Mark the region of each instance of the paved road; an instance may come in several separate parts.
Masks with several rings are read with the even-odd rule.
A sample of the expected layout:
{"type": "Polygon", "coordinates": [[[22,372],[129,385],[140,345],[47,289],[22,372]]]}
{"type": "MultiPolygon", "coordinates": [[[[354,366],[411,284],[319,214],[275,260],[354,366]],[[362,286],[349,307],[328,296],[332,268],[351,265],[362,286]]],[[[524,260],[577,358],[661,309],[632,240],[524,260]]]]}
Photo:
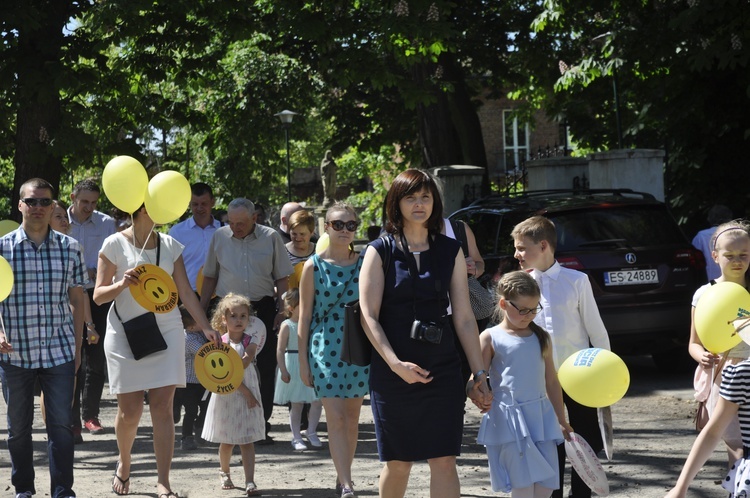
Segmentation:
{"type": "MultiPolygon", "coordinates": [[[[631,372],[631,387],[625,398],[612,407],[615,432],[615,454],[612,462],[603,462],[609,481],[612,496],[627,498],[660,498],[675,479],[695,436],[691,428],[693,403],[690,374],[664,376],[658,373],[648,357],[630,357],[626,359],[631,372]]],[[[257,447],[256,481],[266,496],[283,497],[333,498],[332,486],[336,476],[326,450],[296,453],[290,448],[285,408],[276,406],[273,420],[276,445],[257,447]]],[[[112,428],[116,408],[114,398],[107,394],[103,402],[102,422],[110,429],[102,436],[84,435],[86,442],[76,447],[75,473],[77,494],[81,497],[113,497],[110,486],[116,455],[116,444],[112,428]]],[[[172,482],[174,490],[184,497],[198,498],[218,496],[225,498],[241,496],[239,491],[220,491],[216,446],[207,446],[193,452],[181,452],[178,444],[173,465],[172,482]]],[[[469,404],[463,453],[458,463],[463,497],[508,496],[491,492],[483,448],[475,443],[479,417],[476,410],[469,404]]],[[[377,497],[377,482],[381,465],[378,461],[370,408],[365,406],[362,412],[361,436],[355,463],[354,477],[358,497],[377,497]]],[[[146,411],[135,445],[131,495],[155,497],[155,472],[151,438],[150,419],[146,411]]],[[[721,477],[725,464],[725,452],[720,447],[699,475],[690,497],[720,498],[727,495],[713,481],[721,477]]],[[[37,411],[34,433],[38,496],[47,496],[46,435],[37,411]]],[[[416,498],[429,497],[427,464],[416,464],[413,471],[407,496],[416,498]]],[[[14,496],[10,481],[10,466],[7,450],[4,444],[0,450],[0,497],[14,496]]],[[[243,483],[239,457],[231,461],[236,484],[243,483]]],[[[5,404],[0,401],[0,430],[5,433],[5,404]]],[[[323,423],[321,433],[325,442],[325,427],[323,423]]]]}

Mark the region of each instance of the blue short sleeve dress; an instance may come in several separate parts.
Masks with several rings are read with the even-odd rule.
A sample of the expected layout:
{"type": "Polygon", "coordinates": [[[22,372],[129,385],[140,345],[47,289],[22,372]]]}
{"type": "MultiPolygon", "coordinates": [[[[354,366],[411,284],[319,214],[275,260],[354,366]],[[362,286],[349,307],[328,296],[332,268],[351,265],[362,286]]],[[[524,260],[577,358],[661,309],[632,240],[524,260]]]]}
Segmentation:
{"type": "Polygon", "coordinates": [[[359,298],[358,282],[362,259],[358,258],[355,264],[343,267],[325,261],[316,254],[311,257],[313,262],[315,295],[313,313],[310,332],[309,361],[316,394],[318,398],[332,397],[347,398],[363,397],[368,391],[369,367],[361,367],[347,364],[341,360],[344,318],[344,305],[359,298]]]}

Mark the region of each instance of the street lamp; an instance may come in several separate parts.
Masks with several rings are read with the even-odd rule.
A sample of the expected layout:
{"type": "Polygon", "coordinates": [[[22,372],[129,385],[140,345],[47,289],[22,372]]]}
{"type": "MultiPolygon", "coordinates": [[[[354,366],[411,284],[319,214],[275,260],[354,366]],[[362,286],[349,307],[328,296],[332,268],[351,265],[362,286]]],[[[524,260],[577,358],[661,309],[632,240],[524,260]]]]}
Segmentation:
{"type": "Polygon", "coordinates": [[[280,120],[285,131],[286,151],[287,180],[288,203],[292,201],[291,192],[290,158],[289,147],[289,128],[292,124],[293,118],[297,113],[287,110],[281,112],[274,115],[280,118],[280,120]]]}

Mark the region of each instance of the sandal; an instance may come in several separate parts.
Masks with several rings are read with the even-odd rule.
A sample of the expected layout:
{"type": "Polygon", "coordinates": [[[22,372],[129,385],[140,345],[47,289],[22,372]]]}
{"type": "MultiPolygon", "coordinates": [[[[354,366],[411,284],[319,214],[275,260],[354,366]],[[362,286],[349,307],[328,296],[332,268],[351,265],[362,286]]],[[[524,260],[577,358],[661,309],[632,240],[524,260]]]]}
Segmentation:
{"type": "Polygon", "coordinates": [[[129,478],[123,479],[117,474],[121,462],[118,460],[116,464],[116,468],[113,476],[112,485],[112,490],[114,494],[119,495],[125,495],[129,494],[129,478]],[[119,481],[120,486],[124,491],[119,493],[115,488],[117,482],[115,481],[119,481]]]}
{"type": "Polygon", "coordinates": [[[235,487],[230,477],[230,472],[226,472],[220,471],[219,473],[222,481],[222,490],[230,490],[235,488],[235,487]]]}
{"type": "Polygon", "coordinates": [[[245,491],[247,496],[257,496],[261,495],[261,493],[254,482],[252,481],[246,483],[246,486],[245,491]]]}
{"type": "Polygon", "coordinates": [[[179,496],[175,493],[171,491],[167,492],[169,493],[163,493],[159,494],[157,498],[162,498],[162,497],[166,498],[170,498],[174,497],[175,498],[179,498],[179,496]]]}

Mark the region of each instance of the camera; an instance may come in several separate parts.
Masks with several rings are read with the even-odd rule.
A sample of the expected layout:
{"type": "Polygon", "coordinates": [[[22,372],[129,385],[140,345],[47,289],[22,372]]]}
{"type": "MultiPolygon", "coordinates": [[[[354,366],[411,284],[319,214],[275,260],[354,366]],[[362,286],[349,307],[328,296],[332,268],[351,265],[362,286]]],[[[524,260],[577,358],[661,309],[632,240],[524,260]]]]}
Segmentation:
{"type": "Polygon", "coordinates": [[[411,328],[410,337],[415,340],[436,344],[440,344],[442,336],[443,326],[433,322],[423,322],[419,320],[414,320],[411,328]]]}

